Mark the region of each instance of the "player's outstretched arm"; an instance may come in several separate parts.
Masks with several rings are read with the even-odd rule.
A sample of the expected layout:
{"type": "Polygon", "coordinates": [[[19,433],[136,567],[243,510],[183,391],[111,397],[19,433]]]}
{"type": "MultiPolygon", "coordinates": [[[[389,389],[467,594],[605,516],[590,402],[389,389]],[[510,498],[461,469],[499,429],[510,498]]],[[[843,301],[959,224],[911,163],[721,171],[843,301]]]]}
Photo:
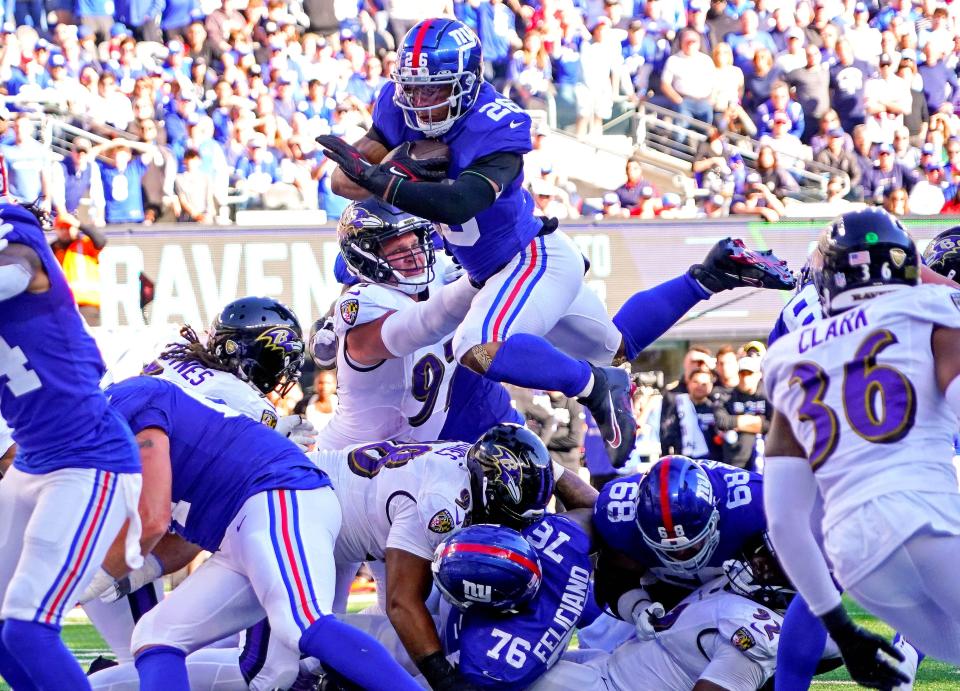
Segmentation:
{"type": "Polygon", "coordinates": [[[435,292],[428,300],[414,303],[399,311],[394,311],[375,320],[352,328],[346,333],[345,346],[349,359],[361,365],[373,365],[383,360],[404,357],[421,348],[431,346],[441,341],[454,331],[467,313],[471,302],[477,291],[466,275],[435,292]]]}
{"type": "Polygon", "coordinates": [[[582,480],[577,473],[563,469],[563,473],[557,474],[557,468],[563,468],[558,464],[554,464],[554,470],[556,479],[555,494],[567,509],[592,509],[600,493],[594,487],[582,480]]]}
{"type": "Polygon", "coordinates": [[[387,614],[408,654],[435,691],[458,688],[459,677],[454,669],[445,658],[434,621],[424,603],[433,582],[429,561],[404,550],[388,547],[385,552],[387,591],[387,614]]]}

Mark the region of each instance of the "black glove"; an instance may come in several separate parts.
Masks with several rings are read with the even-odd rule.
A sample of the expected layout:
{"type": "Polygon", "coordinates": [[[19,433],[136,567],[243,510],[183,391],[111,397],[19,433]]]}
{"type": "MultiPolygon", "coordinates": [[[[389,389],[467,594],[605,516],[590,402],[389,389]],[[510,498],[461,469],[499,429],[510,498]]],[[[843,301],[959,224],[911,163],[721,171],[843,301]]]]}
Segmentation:
{"type": "Polygon", "coordinates": [[[476,691],[476,687],[460,675],[456,668],[450,664],[442,652],[438,651],[429,655],[418,662],[417,666],[428,682],[433,691],[476,691]]]}
{"type": "Polygon", "coordinates": [[[376,165],[366,161],[357,149],[337,137],[323,134],[316,139],[328,157],[339,165],[342,172],[352,181],[383,200],[391,204],[398,185],[404,180],[417,181],[421,179],[416,175],[416,170],[430,176],[424,179],[436,180],[443,179],[446,173],[446,163],[441,159],[434,159],[430,161],[415,161],[411,159],[393,160],[376,165]],[[438,169],[436,165],[442,165],[442,170],[438,169]]]}
{"type": "Polygon", "coordinates": [[[437,182],[445,179],[449,164],[449,158],[438,158],[419,160],[413,158],[410,151],[415,142],[410,141],[402,144],[392,152],[389,161],[382,162],[380,166],[387,169],[387,172],[415,181],[437,182]]]}
{"type": "Polygon", "coordinates": [[[820,617],[826,628],[839,648],[848,671],[852,679],[861,685],[870,688],[890,689],[900,683],[910,682],[908,677],[878,655],[882,651],[898,661],[903,661],[904,655],[883,638],[857,626],[849,617],[842,604],[820,617]]]}
{"type": "Polygon", "coordinates": [[[779,259],[769,250],[762,252],[753,251],[746,247],[742,240],[726,238],[716,243],[702,263],[691,266],[688,273],[706,289],[712,293],[740,287],[766,288],[780,290],[792,290],[797,282],[784,261],[779,259]]]}

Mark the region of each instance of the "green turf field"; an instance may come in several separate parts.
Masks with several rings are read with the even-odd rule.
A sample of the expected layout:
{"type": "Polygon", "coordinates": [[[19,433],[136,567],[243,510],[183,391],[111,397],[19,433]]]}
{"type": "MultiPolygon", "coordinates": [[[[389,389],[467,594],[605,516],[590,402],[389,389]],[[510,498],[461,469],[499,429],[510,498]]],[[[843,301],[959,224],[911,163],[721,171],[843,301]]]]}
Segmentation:
{"type": "MultiPolygon", "coordinates": [[[[68,645],[74,652],[84,667],[98,655],[106,653],[104,643],[92,626],[82,623],[68,623],[64,628],[64,637],[68,645]]],[[[928,659],[921,665],[915,689],[923,691],[956,691],[960,686],[960,671],[951,666],[928,659]]],[[[832,673],[817,678],[813,688],[817,690],[847,690],[855,687],[842,668],[832,673]]],[[[860,624],[874,631],[892,635],[889,628],[848,601],[846,606],[860,624]]],[[[5,691],[9,688],[0,681],[0,690],[5,691]]]]}

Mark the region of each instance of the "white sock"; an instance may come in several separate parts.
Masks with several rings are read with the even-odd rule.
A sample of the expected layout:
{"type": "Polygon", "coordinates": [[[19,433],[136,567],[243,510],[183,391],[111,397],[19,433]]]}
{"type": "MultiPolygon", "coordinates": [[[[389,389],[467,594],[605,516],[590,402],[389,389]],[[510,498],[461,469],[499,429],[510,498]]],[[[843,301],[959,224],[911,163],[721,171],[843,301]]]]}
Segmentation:
{"type": "Polygon", "coordinates": [[[586,385],[584,389],[579,393],[577,397],[580,398],[588,396],[592,391],[595,384],[595,377],[593,372],[591,370],[590,376],[586,385]]]}

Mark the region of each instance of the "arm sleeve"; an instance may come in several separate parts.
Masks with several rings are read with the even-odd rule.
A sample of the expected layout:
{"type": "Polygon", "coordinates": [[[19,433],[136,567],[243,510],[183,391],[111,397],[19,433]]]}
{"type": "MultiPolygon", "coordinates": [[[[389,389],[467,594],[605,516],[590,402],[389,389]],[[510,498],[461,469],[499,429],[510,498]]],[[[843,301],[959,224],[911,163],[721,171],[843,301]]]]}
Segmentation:
{"type": "Polygon", "coordinates": [[[765,464],[764,487],[764,503],[770,536],[787,575],[808,603],[812,612],[819,616],[841,604],[841,598],[832,580],[828,566],[822,552],[813,535],[808,517],[813,514],[818,489],[807,459],[796,457],[770,457],[765,464]]]}
{"type": "Polygon", "coordinates": [[[758,689],[766,682],[767,675],[760,665],[739,652],[730,644],[725,642],[718,647],[708,665],[700,675],[699,679],[709,681],[725,689],[758,689]]]}
{"type": "Polygon", "coordinates": [[[392,200],[393,204],[405,211],[440,223],[455,224],[466,222],[493,204],[497,197],[493,183],[501,191],[516,178],[522,167],[522,158],[519,154],[508,152],[499,152],[476,160],[451,184],[403,181],[397,187],[392,200]]]}

